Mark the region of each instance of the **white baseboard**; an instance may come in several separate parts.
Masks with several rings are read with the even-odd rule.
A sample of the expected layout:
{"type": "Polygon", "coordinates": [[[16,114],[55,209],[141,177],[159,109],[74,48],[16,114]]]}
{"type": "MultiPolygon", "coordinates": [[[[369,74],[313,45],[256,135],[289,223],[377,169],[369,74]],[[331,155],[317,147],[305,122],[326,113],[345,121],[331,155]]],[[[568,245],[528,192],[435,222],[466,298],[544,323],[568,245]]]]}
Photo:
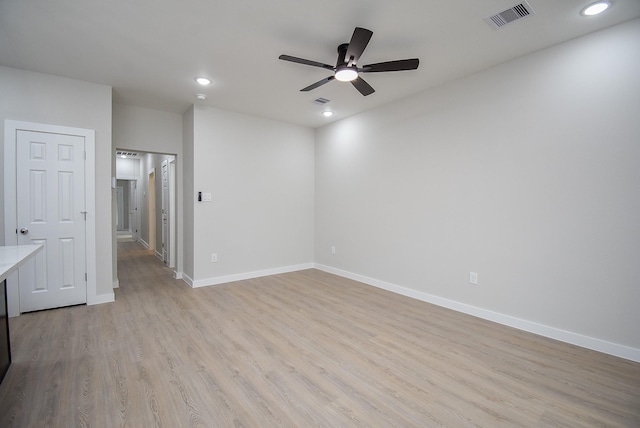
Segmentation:
{"type": "Polygon", "coordinates": [[[114,289],[119,288],[119,279],[117,279],[113,281],[112,289],[113,287],[114,289]]]}
{"type": "Polygon", "coordinates": [[[313,264],[316,269],[330,273],[399,294],[467,314],[521,330],[600,352],[640,363],[640,349],[633,348],[549,326],[544,325],[462,303],[375,279],[328,266],[319,264],[313,264]]]}
{"type": "Polygon", "coordinates": [[[145,239],[139,238],[138,241],[139,242],[148,250],[151,249],[150,245],[145,241],[143,240],[145,239]]]}
{"type": "Polygon", "coordinates": [[[307,263],[305,264],[295,265],[258,271],[243,273],[211,278],[196,280],[189,279],[191,283],[185,279],[185,280],[191,287],[196,288],[227,283],[267,276],[292,272],[314,268],[314,263],[307,263]]]}
{"type": "Polygon", "coordinates": [[[94,305],[106,303],[110,303],[115,301],[115,295],[113,291],[112,292],[104,294],[94,296],[90,298],[87,295],[87,305],[94,305]]]}
{"type": "Polygon", "coordinates": [[[157,251],[155,251],[155,255],[159,260],[163,261],[162,253],[161,253],[157,251]]]}
{"type": "Polygon", "coordinates": [[[193,288],[194,288],[193,283],[194,285],[194,281],[191,277],[184,273],[182,273],[182,280],[188,285],[193,288]]]}
{"type": "Polygon", "coordinates": [[[183,274],[182,272],[174,271],[173,274],[174,279],[183,279],[183,274]]]}

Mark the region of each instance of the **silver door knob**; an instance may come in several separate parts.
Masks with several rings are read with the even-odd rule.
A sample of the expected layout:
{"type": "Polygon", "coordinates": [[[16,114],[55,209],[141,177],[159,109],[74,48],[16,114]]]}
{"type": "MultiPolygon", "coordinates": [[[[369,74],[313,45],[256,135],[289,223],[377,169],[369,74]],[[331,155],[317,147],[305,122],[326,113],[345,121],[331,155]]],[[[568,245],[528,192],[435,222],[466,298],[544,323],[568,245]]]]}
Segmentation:
{"type": "Polygon", "coordinates": [[[26,235],[28,232],[28,228],[21,228],[20,231],[21,234],[26,235]]]}

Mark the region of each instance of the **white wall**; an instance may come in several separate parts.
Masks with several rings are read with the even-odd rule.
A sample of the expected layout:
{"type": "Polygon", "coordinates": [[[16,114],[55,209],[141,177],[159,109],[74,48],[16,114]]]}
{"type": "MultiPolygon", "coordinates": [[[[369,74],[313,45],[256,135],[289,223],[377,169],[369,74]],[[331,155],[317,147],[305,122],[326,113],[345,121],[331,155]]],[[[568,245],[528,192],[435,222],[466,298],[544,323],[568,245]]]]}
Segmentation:
{"type": "Polygon", "coordinates": [[[140,178],[140,159],[134,158],[126,158],[116,157],[115,161],[116,167],[116,178],[119,180],[136,180],[140,178]]]}
{"type": "MultiPolygon", "coordinates": [[[[4,121],[8,119],[96,130],[95,152],[96,162],[95,168],[96,230],[97,250],[96,254],[97,276],[96,290],[87,290],[92,304],[113,299],[112,282],[112,242],[111,238],[112,210],[112,195],[111,188],[112,162],[99,160],[112,159],[111,140],[112,98],[111,87],[0,66],[0,135],[4,137],[4,121]]],[[[0,193],[4,192],[3,174],[0,174],[0,193]]],[[[0,210],[0,221],[4,222],[4,205],[0,210]]],[[[0,151],[0,164],[3,164],[3,151],[0,151]]],[[[4,243],[4,236],[0,236],[0,241],[4,243]]],[[[2,194],[2,204],[6,202],[2,194]]]]}
{"type": "Polygon", "coordinates": [[[257,274],[310,266],[313,261],[314,171],[314,137],[312,129],[215,109],[196,107],[194,113],[194,143],[193,154],[194,194],[190,195],[194,212],[194,247],[192,284],[196,286],[211,284],[232,279],[233,275],[250,276],[257,274]],[[195,195],[198,191],[212,193],[212,202],[197,202],[195,195]],[[218,263],[211,263],[211,253],[218,254],[218,263]]]}
{"type": "MultiPolygon", "coordinates": [[[[176,263],[176,272],[179,277],[183,269],[183,251],[184,245],[183,208],[184,202],[182,189],[184,177],[182,131],[182,117],[178,114],[141,107],[118,104],[113,104],[113,144],[114,154],[116,148],[142,152],[150,152],[176,155],[176,169],[177,217],[176,221],[177,231],[176,248],[177,252],[176,263]]],[[[160,170],[156,169],[156,177],[160,177],[160,170]]],[[[148,178],[143,174],[142,183],[148,178]]],[[[160,201],[160,193],[157,194],[157,200],[160,201]]],[[[157,191],[160,192],[161,188],[157,187],[157,191]]],[[[143,221],[143,215],[139,220],[143,221]]]]}
{"type": "MultiPolygon", "coordinates": [[[[151,248],[152,240],[150,236],[149,217],[149,202],[150,198],[149,191],[149,174],[154,167],[153,155],[145,154],[140,160],[140,178],[138,182],[137,194],[139,205],[139,212],[138,212],[140,224],[139,234],[139,238],[149,250],[151,248]]],[[[155,174],[154,175],[157,179],[158,170],[154,169],[155,174]]],[[[160,196],[156,193],[155,197],[156,201],[160,196]]],[[[156,192],[159,186],[155,186],[156,192]]],[[[155,247],[155,237],[153,244],[155,247]]],[[[157,217],[155,221],[157,224],[157,217]]],[[[154,178],[154,184],[156,181],[154,178]]]]}
{"type": "Polygon", "coordinates": [[[433,301],[448,302],[485,315],[496,313],[531,326],[538,324],[551,327],[557,336],[568,330],[573,340],[585,336],[602,345],[617,344],[638,358],[640,350],[640,156],[640,19],[521,58],[416,96],[318,129],[316,135],[316,200],[315,261],[343,274],[367,277],[376,283],[433,301]],[[479,273],[479,286],[469,285],[469,271],[479,273]]]}
{"type": "Polygon", "coordinates": [[[184,216],[184,221],[182,226],[184,231],[183,250],[183,267],[182,271],[185,278],[194,278],[194,233],[194,193],[194,161],[194,107],[192,106],[183,114],[182,121],[182,133],[184,165],[184,185],[182,189],[184,197],[180,206],[183,210],[184,216]]]}

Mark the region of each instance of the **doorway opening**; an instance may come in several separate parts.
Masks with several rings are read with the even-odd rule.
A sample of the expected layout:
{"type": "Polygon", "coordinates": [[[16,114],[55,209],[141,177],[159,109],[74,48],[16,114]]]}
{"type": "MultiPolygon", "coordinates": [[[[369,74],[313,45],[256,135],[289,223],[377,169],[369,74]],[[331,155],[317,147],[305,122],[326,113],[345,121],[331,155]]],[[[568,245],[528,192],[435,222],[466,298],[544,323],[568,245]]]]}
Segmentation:
{"type": "Polygon", "coordinates": [[[137,210],[138,211],[136,194],[137,186],[137,180],[129,180],[119,179],[116,183],[116,206],[117,204],[116,218],[117,242],[132,242],[138,240],[137,210]]]}
{"type": "Polygon", "coordinates": [[[175,170],[176,154],[151,153],[117,149],[116,154],[116,179],[115,196],[117,221],[115,227],[118,242],[136,241],[152,252],[170,268],[176,268],[176,213],[177,191],[175,170]]]}

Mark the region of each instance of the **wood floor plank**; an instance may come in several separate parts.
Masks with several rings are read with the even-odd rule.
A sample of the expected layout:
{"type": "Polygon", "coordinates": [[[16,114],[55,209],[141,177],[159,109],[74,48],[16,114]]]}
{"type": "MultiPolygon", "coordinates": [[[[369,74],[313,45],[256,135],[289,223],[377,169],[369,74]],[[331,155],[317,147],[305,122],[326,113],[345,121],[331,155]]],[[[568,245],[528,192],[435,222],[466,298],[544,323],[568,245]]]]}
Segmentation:
{"type": "Polygon", "coordinates": [[[535,426],[572,427],[640,427],[640,364],[509,328],[315,270],[310,270],[196,289],[172,278],[172,273],[155,256],[136,243],[119,243],[119,287],[114,304],[80,306],[32,313],[11,319],[13,363],[0,388],[0,427],[379,427],[531,427],[535,426]]]}

